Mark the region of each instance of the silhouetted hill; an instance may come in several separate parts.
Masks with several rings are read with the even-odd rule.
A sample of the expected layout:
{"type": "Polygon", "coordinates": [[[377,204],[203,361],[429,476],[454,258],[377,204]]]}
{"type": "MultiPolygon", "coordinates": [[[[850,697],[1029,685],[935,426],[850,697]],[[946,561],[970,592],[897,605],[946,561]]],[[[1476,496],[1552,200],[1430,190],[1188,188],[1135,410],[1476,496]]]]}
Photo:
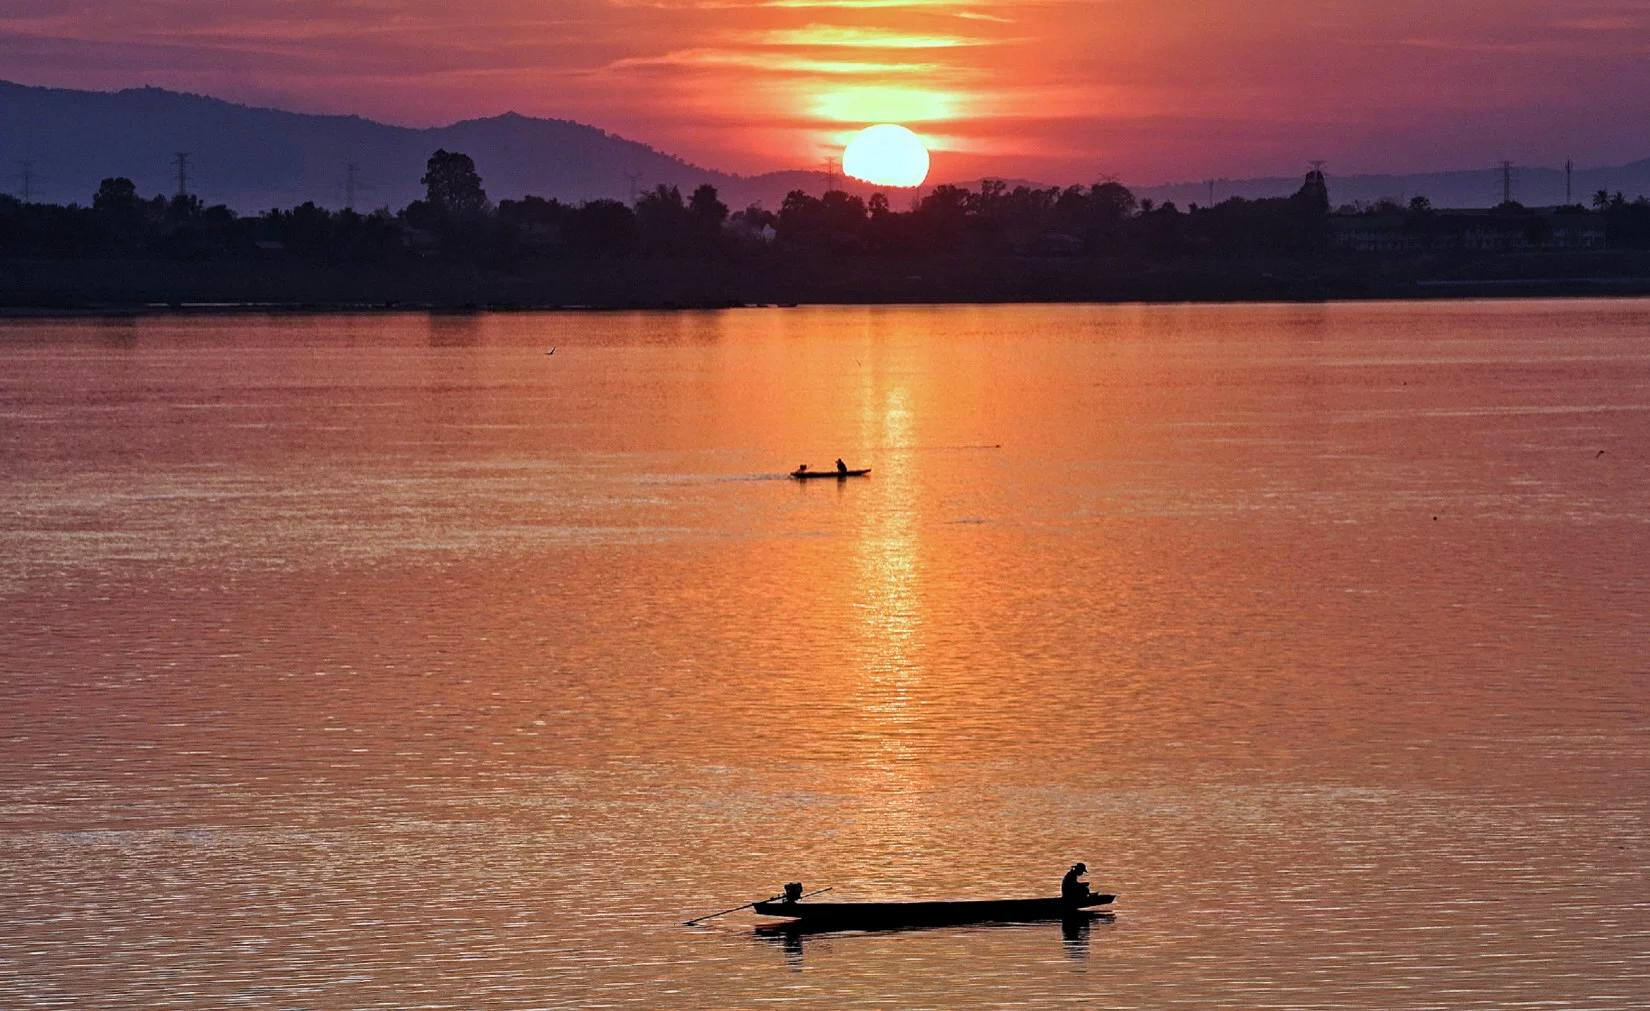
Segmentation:
{"type": "Polygon", "coordinates": [[[87,203],[102,177],[125,175],[146,195],[176,190],[175,152],[189,151],[190,189],[209,203],[221,202],[245,211],[312,201],[335,207],[343,202],[347,164],[356,164],[356,206],[397,208],[423,195],[419,182],[428,155],[441,146],[473,156],[494,200],[534,193],[570,200],[628,196],[632,175],[646,188],[660,181],[687,187],[706,181],[725,189],[741,189],[738,177],[698,167],[644,145],[578,123],[508,114],[428,129],[395,127],[352,116],[321,116],[258,108],[155,88],[130,89],[112,93],[40,88],[0,82],[0,155],[9,169],[30,162],[33,200],[87,203]]]}
{"type": "MultiPolygon", "coordinates": [[[[0,161],[12,192],[21,190],[21,164],[29,164],[32,200],[88,203],[102,177],[131,177],[144,196],[176,190],[175,153],[189,152],[190,189],[208,203],[224,203],[245,212],[312,201],[332,208],[344,204],[346,164],[356,164],[356,207],[400,207],[423,195],[419,182],[427,157],[440,146],[472,155],[492,199],[515,198],[531,193],[574,202],[603,197],[628,199],[633,177],[644,190],[660,182],[689,188],[710,181],[734,209],[757,201],[774,210],[792,188],[821,193],[827,178],[818,171],[786,171],[745,177],[697,166],[646,145],[571,121],[524,117],[513,113],[425,129],[391,126],[354,116],[323,116],[260,108],[155,88],[102,92],[34,87],[0,81],[0,161]]],[[[1488,206],[1500,201],[1500,173],[1488,169],[1413,175],[1331,176],[1334,203],[1425,194],[1438,206],[1488,206]]],[[[1650,194],[1649,159],[1619,167],[1576,170],[1575,199],[1585,202],[1596,189],[1650,194]]],[[[1562,169],[1526,168],[1515,175],[1515,197],[1528,205],[1558,204],[1564,197],[1562,169]]],[[[1216,181],[1215,198],[1289,196],[1300,187],[1300,176],[1216,181]]],[[[1131,187],[1141,197],[1187,205],[1209,201],[1206,182],[1131,187]]],[[[918,191],[893,189],[888,196],[897,209],[907,208],[918,191]]],[[[879,189],[850,180],[843,187],[864,197],[879,189]]],[[[956,184],[976,189],[976,180],[956,184]]]]}

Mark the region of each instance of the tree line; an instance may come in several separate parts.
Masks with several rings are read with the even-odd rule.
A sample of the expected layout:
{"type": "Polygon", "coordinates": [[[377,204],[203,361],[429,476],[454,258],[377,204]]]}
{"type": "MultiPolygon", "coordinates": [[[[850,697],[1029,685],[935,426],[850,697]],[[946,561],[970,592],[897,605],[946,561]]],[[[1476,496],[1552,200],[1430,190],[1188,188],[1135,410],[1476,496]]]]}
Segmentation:
{"type": "MultiPolygon", "coordinates": [[[[976,190],[940,185],[901,210],[882,192],[865,199],[836,189],[817,196],[796,189],[774,210],[755,205],[732,211],[708,183],[684,196],[678,187],[660,184],[629,203],[604,198],[575,204],[536,196],[490,201],[471,157],[439,149],[426,163],[425,196],[398,211],[329,210],[311,203],[246,216],[188,195],[142,198],[129,178],[105,178],[88,206],[27,203],[0,196],[0,256],[58,258],[149,258],[191,260],[278,258],[321,263],[390,263],[410,257],[437,257],[495,266],[554,258],[735,258],[759,256],[878,257],[1056,255],[1168,259],[1191,256],[1311,258],[1331,245],[1329,193],[1322,173],[1312,173],[1291,197],[1251,200],[1235,197],[1207,208],[1141,200],[1116,181],[1061,188],[1010,187],[987,179],[976,190]]],[[[1612,233],[1627,239],[1650,234],[1650,204],[1600,194],[1612,233]]],[[[1415,203],[1407,211],[1422,216],[1429,208],[1415,203]]]]}

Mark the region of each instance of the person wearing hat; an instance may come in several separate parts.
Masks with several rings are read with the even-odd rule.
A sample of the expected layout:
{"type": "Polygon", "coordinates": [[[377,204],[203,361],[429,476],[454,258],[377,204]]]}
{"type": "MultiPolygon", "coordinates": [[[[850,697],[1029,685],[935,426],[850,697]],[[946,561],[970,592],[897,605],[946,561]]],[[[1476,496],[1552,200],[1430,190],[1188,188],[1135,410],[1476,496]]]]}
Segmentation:
{"type": "Polygon", "coordinates": [[[1086,872],[1086,865],[1080,861],[1071,867],[1065,874],[1061,883],[1061,899],[1068,901],[1084,901],[1090,897],[1089,883],[1079,880],[1086,872]]]}

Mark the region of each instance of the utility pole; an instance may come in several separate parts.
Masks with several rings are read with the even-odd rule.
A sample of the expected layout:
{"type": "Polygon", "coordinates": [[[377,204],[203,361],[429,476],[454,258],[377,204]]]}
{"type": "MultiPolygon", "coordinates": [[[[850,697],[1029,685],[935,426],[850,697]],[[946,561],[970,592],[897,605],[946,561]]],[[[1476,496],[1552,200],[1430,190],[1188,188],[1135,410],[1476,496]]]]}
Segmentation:
{"type": "Polygon", "coordinates": [[[353,210],[356,184],[356,175],[358,166],[355,162],[345,163],[345,189],[344,210],[353,210]]]}
{"type": "Polygon", "coordinates": [[[1508,204],[1512,203],[1512,178],[1513,162],[1504,160],[1500,166],[1502,172],[1503,190],[1503,204],[1508,204]]]}
{"type": "Polygon", "coordinates": [[[21,201],[26,204],[31,202],[32,184],[34,180],[33,162],[25,160],[20,163],[21,201]]]}
{"type": "Polygon", "coordinates": [[[179,151],[175,153],[175,159],[177,171],[177,194],[180,198],[188,194],[188,167],[190,152],[179,151]]]}

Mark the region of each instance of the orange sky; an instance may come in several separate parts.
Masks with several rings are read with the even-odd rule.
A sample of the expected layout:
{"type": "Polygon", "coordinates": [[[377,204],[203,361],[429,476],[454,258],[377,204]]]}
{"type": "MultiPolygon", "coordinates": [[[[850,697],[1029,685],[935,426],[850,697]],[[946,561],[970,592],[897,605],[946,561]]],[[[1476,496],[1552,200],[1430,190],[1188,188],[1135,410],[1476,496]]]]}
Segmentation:
{"type": "Polygon", "coordinates": [[[1327,158],[1340,173],[1484,166],[1506,157],[1522,163],[1611,163],[1650,155],[1650,1],[1619,0],[981,0],[470,0],[9,0],[0,11],[0,76],[24,83],[99,88],[154,84],[305,111],[353,112],[396,123],[427,125],[508,111],[585,121],[715,168],[747,172],[816,165],[860,126],[885,121],[910,125],[935,149],[935,179],[991,174],[1061,183],[1113,174],[1128,182],[1297,172],[1308,158],[1327,158]]]}

